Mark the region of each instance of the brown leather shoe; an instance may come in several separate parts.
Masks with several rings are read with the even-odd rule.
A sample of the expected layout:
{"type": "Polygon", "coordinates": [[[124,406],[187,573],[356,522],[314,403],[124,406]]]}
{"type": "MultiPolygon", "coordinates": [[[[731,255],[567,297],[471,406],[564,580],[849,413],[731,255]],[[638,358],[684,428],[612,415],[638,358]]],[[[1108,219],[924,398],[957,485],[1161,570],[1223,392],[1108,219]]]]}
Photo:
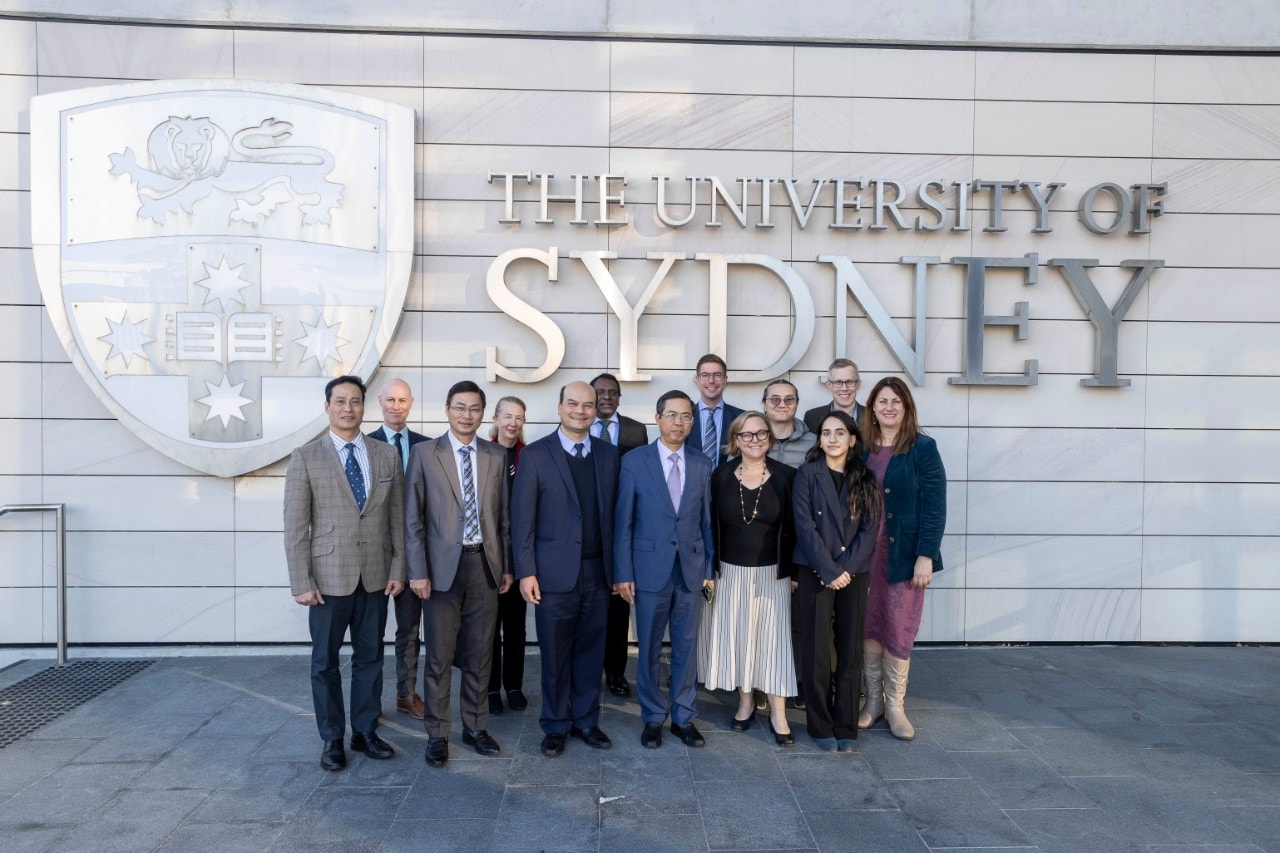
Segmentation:
{"type": "Polygon", "coordinates": [[[417,720],[422,720],[425,715],[425,706],[422,698],[415,692],[408,696],[397,698],[397,710],[408,715],[417,720]]]}

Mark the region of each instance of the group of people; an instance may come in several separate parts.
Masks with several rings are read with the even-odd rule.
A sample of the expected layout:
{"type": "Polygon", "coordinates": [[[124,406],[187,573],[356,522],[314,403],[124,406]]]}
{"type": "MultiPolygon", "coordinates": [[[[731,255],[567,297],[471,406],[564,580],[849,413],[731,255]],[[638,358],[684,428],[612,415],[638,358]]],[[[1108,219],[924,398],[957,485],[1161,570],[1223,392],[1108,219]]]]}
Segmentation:
{"type": "Polygon", "coordinates": [[[343,769],[346,719],[338,656],[344,634],[352,636],[350,748],[381,760],[395,753],[378,735],[383,643],[389,598],[396,614],[397,709],[423,721],[428,737],[424,760],[437,768],[449,762],[452,667],[460,668],[461,743],[486,756],[502,750],[488,730],[489,716],[529,707],[523,690],[526,608],[532,604],[541,659],[541,752],[559,756],[571,737],[600,750],[613,744],[600,725],[601,684],[617,697],[633,693],[625,672],[633,610],[638,649],[635,691],[641,711],[643,747],[660,748],[665,730],[692,748],[706,744],[696,722],[698,684],[738,694],[730,728],[746,732],[762,709],[777,745],[795,744],[786,716],[786,700],[805,710],[808,733],[822,749],[851,751],[858,732],[884,717],[895,737],[914,737],[904,706],[910,655],[932,573],[941,570],[940,548],[945,518],[945,472],[934,441],[920,431],[910,390],[893,376],[874,385],[864,409],[855,399],[862,380],[853,361],[834,360],[825,379],[832,400],[798,416],[798,389],[785,379],[767,385],[759,410],[742,410],[723,401],[729,371],[722,357],[708,353],[695,367],[696,400],[682,390],[667,391],[654,404],[655,441],[643,423],[618,414],[621,385],[611,373],[561,387],[554,432],[524,444],[525,403],[507,396],[496,402],[488,441],[478,437],[488,404],[484,390],[470,380],[454,384],[444,401],[449,430],[432,440],[407,428],[413,397],[406,382],[391,379],[379,391],[384,426],[363,436],[365,387],[358,377],[337,377],[326,386],[327,434],[293,452],[286,476],[284,532],[292,593],[310,611],[312,689],[325,769],[343,769]],[[663,636],[670,638],[669,667],[662,667],[663,636]]]}

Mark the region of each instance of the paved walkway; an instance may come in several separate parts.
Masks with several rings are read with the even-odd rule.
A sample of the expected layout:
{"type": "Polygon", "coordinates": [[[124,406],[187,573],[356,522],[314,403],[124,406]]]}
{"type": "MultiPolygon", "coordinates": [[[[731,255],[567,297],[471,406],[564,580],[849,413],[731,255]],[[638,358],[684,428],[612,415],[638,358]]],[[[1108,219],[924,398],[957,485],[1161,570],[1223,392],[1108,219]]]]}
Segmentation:
{"type": "MultiPolygon", "coordinates": [[[[559,759],[538,755],[537,656],[529,657],[530,711],[494,718],[490,730],[504,749],[501,758],[481,758],[455,741],[446,770],[425,767],[421,725],[396,713],[380,729],[401,755],[380,763],[355,753],[347,771],[331,775],[318,768],[319,743],[310,709],[306,656],[170,657],[0,752],[0,850],[19,850],[408,850],[552,850],[693,851],[724,850],[921,851],[947,848],[1061,851],[1280,852],[1280,648],[1055,648],[919,649],[914,657],[908,706],[919,733],[915,742],[897,742],[880,724],[860,738],[855,754],[824,754],[803,733],[803,713],[791,711],[798,746],[778,749],[763,729],[739,735],[726,729],[734,699],[720,692],[699,697],[706,748],[689,750],[669,735],[655,752],[640,747],[637,705],[608,698],[602,724],[616,746],[599,753],[572,739],[559,759]]],[[[0,672],[0,687],[34,673],[49,662],[26,661],[0,672]]],[[[393,708],[393,677],[383,707],[393,708]]]]}

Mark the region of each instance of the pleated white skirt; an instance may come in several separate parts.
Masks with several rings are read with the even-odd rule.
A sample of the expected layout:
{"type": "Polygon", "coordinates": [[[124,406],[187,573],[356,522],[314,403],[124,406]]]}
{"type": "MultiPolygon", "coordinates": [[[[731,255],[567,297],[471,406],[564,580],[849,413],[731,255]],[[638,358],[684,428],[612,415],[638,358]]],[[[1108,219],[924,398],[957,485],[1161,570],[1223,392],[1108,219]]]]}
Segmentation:
{"type": "Polygon", "coordinates": [[[721,562],[713,601],[702,619],[698,648],[700,677],[708,689],[743,690],[758,689],[773,695],[792,696],[797,693],[791,633],[790,579],[777,579],[777,566],[743,567],[721,562]]]}

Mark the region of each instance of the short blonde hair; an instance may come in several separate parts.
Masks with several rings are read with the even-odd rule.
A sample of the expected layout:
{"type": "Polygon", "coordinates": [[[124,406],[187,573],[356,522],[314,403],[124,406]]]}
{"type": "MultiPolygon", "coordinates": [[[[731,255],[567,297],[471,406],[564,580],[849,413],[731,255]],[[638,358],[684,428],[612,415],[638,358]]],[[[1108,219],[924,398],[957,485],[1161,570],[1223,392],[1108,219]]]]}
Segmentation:
{"type": "Polygon", "coordinates": [[[775,440],[767,418],[764,414],[758,411],[745,411],[734,419],[726,432],[726,441],[722,449],[726,457],[741,455],[736,448],[736,435],[743,430],[747,421],[753,417],[759,418],[764,422],[765,430],[769,432],[768,445],[768,450],[772,450],[775,444],[775,440]]]}

